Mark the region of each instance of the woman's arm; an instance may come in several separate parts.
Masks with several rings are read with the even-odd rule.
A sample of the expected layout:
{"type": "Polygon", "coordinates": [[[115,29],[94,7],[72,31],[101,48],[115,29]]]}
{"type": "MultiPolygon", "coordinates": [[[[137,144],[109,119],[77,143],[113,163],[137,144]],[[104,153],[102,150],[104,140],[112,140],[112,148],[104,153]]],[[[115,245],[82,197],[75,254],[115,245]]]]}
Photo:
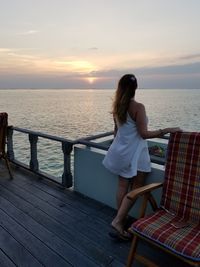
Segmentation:
{"type": "Polygon", "coordinates": [[[173,128],[168,128],[160,129],[152,131],[149,131],[147,125],[147,118],[145,108],[143,104],[139,103],[137,103],[137,108],[135,117],[137,128],[139,133],[143,139],[148,139],[152,138],[161,137],[166,134],[169,133],[178,132],[176,131],[181,131],[181,129],[177,127],[173,128]]]}

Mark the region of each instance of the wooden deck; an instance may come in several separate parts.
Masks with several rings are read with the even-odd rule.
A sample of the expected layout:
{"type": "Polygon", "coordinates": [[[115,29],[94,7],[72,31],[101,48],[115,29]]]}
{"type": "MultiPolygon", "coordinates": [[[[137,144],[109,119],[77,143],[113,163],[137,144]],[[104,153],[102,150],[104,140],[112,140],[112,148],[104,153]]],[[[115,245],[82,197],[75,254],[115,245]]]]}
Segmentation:
{"type": "MultiPolygon", "coordinates": [[[[21,266],[35,266],[60,267],[64,266],[89,267],[101,266],[110,267],[123,267],[126,261],[130,245],[130,243],[118,242],[111,240],[108,235],[110,228],[110,223],[115,213],[114,210],[102,204],[81,196],[71,190],[64,190],[60,187],[52,182],[40,179],[27,171],[23,171],[19,169],[14,169],[14,179],[10,180],[6,169],[1,162],[0,169],[0,267],[21,266]]],[[[145,244],[141,244],[139,248],[144,254],[148,254],[158,262],[159,266],[167,267],[180,266],[187,266],[182,264],[177,260],[145,246],[145,244]]],[[[134,266],[138,267],[142,266],[136,262],[134,266]]]]}

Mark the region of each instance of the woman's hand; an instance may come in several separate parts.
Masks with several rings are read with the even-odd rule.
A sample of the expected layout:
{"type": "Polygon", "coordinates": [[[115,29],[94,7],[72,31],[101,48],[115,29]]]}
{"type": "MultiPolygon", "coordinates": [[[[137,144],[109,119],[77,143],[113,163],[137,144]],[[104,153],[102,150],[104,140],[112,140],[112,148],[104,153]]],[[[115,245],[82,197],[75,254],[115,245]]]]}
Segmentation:
{"type": "Polygon", "coordinates": [[[163,134],[172,133],[179,132],[183,130],[178,127],[173,127],[171,128],[165,128],[162,130],[163,134]]]}

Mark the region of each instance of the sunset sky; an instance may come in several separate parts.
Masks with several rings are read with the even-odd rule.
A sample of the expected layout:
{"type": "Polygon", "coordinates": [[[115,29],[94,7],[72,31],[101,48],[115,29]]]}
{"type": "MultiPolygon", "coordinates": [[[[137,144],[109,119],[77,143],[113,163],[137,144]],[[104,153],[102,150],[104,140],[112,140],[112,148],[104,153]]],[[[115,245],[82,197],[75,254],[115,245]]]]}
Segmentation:
{"type": "Polygon", "coordinates": [[[115,88],[117,80],[125,73],[135,73],[139,80],[140,88],[200,88],[200,35],[199,31],[200,21],[200,0],[194,0],[58,0],[0,0],[0,89],[13,88],[115,88]]]}

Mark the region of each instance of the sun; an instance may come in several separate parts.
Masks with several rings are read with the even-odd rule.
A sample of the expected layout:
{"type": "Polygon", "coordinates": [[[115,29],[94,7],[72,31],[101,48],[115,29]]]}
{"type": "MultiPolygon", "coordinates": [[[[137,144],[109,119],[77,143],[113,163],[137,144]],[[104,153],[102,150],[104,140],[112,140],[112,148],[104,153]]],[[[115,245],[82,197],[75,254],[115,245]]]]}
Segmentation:
{"type": "Polygon", "coordinates": [[[86,78],[89,83],[92,84],[96,81],[97,78],[95,77],[88,77],[86,78]]]}

